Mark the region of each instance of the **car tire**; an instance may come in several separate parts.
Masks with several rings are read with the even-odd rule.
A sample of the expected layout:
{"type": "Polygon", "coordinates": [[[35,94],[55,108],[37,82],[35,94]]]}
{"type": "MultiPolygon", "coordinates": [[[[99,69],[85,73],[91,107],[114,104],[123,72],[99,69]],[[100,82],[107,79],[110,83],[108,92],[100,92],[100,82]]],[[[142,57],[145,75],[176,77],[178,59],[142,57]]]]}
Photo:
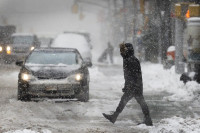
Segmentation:
{"type": "Polygon", "coordinates": [[[27,102],[31,100],[30,96],[25,93],[27,92],[23,91],[21,90],[23,89],[18,88],[17,100],[23,101],[27,102]]]}
{"type": "Polygon", "coordinates": [[[78,99],[79,101],[84,102],[88,102],[89,100],[89,85],[85,86],[84,85],[82,92],[79,94],[78,99]]]}

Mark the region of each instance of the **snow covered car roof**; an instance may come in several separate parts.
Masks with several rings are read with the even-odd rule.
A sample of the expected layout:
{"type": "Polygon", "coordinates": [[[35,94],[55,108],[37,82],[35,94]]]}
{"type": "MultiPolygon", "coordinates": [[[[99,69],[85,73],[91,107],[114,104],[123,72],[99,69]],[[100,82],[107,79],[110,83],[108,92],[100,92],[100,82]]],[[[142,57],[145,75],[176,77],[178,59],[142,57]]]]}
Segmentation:
{"type": "Polygon", "coordinates": [[[79,34],[73,33],[61,33],[63,34],[59,34],[54,40],[54,41],[51,46],[52,47],[69,48],[75,48],[79,51],[83,58],[91,58],[91,50],[88,42],[84,36],[79,34]]]}
{"type": "Polygon", "coordinates": [[[35,36],[35,34],[29,33],[16,33],[12,34],[12,36],[35,36]]]}
{"type": "Polygon", "coordinates": [[[56,47],[52,48],[40,47],[42,48],[38,48],[33,51],[60,51],[73,52],[78,52],[79,54],[79,51],[77,49],[73,48],[62,48],[56,47]]]}

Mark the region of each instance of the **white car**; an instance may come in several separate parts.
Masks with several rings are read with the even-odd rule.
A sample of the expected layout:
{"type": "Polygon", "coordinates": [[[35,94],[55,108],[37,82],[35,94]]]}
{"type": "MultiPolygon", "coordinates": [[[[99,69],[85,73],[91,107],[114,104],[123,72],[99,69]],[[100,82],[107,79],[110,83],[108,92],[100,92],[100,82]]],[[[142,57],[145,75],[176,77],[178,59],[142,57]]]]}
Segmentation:
{"type": "Polygon", "coordinates": [[[63,34],[59,34],[55,39],[51,46],[51,47],[72,48],[76,48],[80,53],[83,58],[84,62],[89,66],[92,66],[92,60],[91,47],[84,35],[79,34],[75,33],[61,33],[63,34]]]}

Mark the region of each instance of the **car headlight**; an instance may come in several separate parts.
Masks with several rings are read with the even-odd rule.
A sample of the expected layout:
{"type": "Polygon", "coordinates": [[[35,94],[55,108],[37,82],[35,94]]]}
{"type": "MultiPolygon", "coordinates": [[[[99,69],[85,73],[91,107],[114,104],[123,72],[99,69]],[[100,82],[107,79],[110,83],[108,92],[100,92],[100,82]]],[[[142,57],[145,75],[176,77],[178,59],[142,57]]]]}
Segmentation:
{"type": "Polygon", "coordinates": [[[1,45],[0,47],[0,52],[4,51],[3,50],[3,47],[1,45]]]}
{"type": "Polygon", "coordinates": [[[11,47],[9,46],[7,46],[6,49],[7,51],[11,51],[11,47]]]}
{"type": "Polygon", "coordinates": [[[78,81],[82,80],[82,75],[80,74],[76,74],[75,77],[76,80],[78,81]]]}
{"type": "Polygon", "coordinates": [[[11,54],[11,47],[9,46],[7,46],[6,49],[7,54],[11,54]]]}
{"type": "Polygon", "coordinates": [[[31,51],[35,49],[35,47],[33,45],[30,49],[31,51]]]}
{"type": "Polygon", "coordinates": [[[29,81],[31,78],[30,74],[24,73],[23,72],[21,76],[22,80],[27,81],[29,81]]]}
{"type": "Polygon", "coordinates": [[[35,80],[33,79],[35,79],[33,75],[26,73],[22,73],[21,75],[21,79],[25,81],[35,80]]]}
{"type": "Polygon", "coordinates": [[[69,76],[67,79],[69,82],[78,82],[82,80],[83,78],[83,74],[79,73],[78,74],[74,74],[69,76]]]}

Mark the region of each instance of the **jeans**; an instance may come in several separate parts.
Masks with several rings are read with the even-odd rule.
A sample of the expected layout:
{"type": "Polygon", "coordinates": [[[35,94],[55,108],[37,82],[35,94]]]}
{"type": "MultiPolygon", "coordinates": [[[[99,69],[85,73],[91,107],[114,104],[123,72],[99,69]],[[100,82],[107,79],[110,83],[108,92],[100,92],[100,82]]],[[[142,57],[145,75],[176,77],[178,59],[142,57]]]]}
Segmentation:
{"type": "Polygon", "coordinates": [[[146,117],[150,117],[149,112],[148,106],[147,105],[144,99],[143,94],[136,94],[132,92],[131,92],[127,91],[129,92],[125,92],[121,98],[121,100],[116,110],[116,114],[117,112],[118,114],[122,112],[128,101],[132,99],[134,96],[137,102],[140,106],[144,115],[145,119],[146,117]]]}

